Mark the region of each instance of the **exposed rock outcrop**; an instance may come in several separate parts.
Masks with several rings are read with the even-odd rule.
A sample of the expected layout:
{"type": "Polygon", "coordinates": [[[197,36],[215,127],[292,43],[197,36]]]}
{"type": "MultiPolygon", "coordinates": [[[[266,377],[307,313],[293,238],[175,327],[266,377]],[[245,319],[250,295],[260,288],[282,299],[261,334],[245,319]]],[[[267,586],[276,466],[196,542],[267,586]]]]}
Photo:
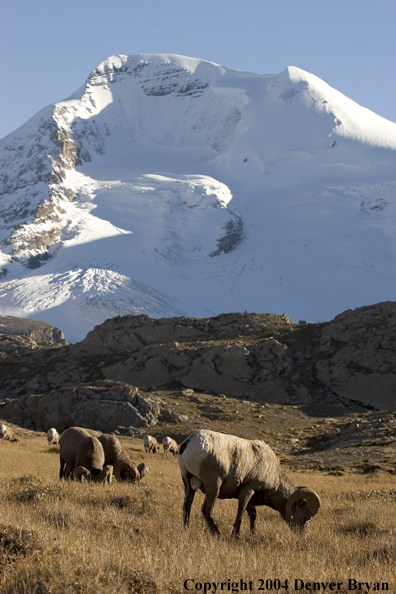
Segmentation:
{"type": "MultiPolygon", "coordinates": [[[[35,320],[25,319],[12,316],[8,316],[0,315],[0,335],[11,336],[16,336],[29,339],[33,343],[45,344],[54,343],[63,346],[67,344],[62,331],[48,323],[35,320]]],[[[0,351],[3,349],[0,345],[0,351]]]]}
{"type": "Polygon", "coordinates": [[[3,252],[12,254],[14,258],[22,260],[28,268],[36,268],[41,265],[41,261],[49,258],[48,246],[60,240],[63,231],[58,222],[63,203],[74,199],[76,193],[65,183],[66,171],[74,168],[77,160],[77,149],[70,126],[68,109],[62,106],[56,106],[52,113],[50,106],[37,115],[37,133],[25,132],[23,126],[20,130],[20,135],[11,135],[2,140],[3,152],[1,167],[3,172],[0,176],[3,188],[0,192],[0,198],[4,196],[0,209],[0,214],[10,234],[2,243],[3,252]]]}
{"type": "Polygon", "coordinates": [[[277,316],[270,314],[224,314],[213,318],[203,319],[185,317],[155,320],[147,316],[125,316],[108,320],[89,334],[79,345],[80,352],[90,356],[99,355],[112,364],[104,364],[101,371],[104,377],[137,385],[171,386],[225,394],[236,397],[246,397],[273,402],[289,401],[286,387],[278,375],[289,368],[292,362],[287,346],[268,334],[268,330],[288,330],[294,326],[286,316],[277,316]]]}
{"type": "Polygon", "coordinates": [[[339,397],[344,398],[354,399],[369,407],[381,409],[389,409],[396,408],[396,304],[392,301],[371,306],[364,307],[354,310],[349,310],[335,317],[333,321],[324,327],[321,338],[321,348],[328,349],[330,356],[326,358],[321,358],[316,364],[317,378],[334,391],[339,397]]]}
{"type": "Polygon", "coordinates": [[[153,320],[147,316],[113,318],[95,329],[77,347],[83,354],[103,356],[111,361],[116,353],[120,355],[115,363],[103,366],[102,372],[105,377],[138,385],[146,384],[183,387],[274,403],[303,403],[320,399],[331,400],[338,399],[346,403],[355,401],[369,408],[392,409],[396,407],[396,302],[387,302],[344,312],[331,322],[322,324],[294,324],[285,316],[257,314],[226,314],[208,319],[181,318],[153,320]]]}
{"type": "Polygon", "coordinates": [[[268,403],[287,405],[326,406],[328,411],[337,406],[358,407],[362,410],[395,410],[396,403],[396,302],[386,302],[345,312],[330,322],[321,324],[294,324],[285,315],[236,313],[201,319],[184,317],[153,319],[148,316],[122,316],[108,320],[96,328],[80,343],[55,349],[10,351],[0,364],[0,416],[22,426],[34,427],[59,426],[63,423],[85,425],[107,432],[123,426],[140,427],[162,422],[179,422],[175,410],[164,407],[153,397],[143,415],[140,405],[141,390],[151,392],[161,388],[182,395],[188,391],[239,398],[261,404],[268,403]]]}
{"type": "Polygon", "coordinates": [[[78,426],[95,429],[105,432],[112,432],[123,427],[123,432],[128,432],[132,428],[146,427],[156,425],[159,421],[168,419],[168,411],[163,409],[163,404],[159,398],[140,392],[137,388],[117,382],[105,381],[100,381],[96,383],[56,389],[43,394],[28,395],[15,399],[8,399],[0,403],[0,417],[8,420],[12,423],[20,424],[29,429],[45,431],[50,427],[56,427],[61,432],[71,426],[78,426]]]}

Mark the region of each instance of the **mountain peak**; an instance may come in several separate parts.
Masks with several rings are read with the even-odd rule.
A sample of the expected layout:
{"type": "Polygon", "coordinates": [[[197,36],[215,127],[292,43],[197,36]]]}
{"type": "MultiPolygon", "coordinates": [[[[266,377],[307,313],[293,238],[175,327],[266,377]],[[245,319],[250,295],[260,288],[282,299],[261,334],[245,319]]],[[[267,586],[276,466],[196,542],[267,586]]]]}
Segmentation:
{"type": "Polygon", "coordinates": [[[89,76],[85,85],[68,98],[44,109],[24,126],[0,141],[0,174],[4,191],[0,198],[0,266],[1,282],[0,313],[41,319],[63,329],[68,340],[78,340],[96,324],[116,314],[145,313],[156,317],[178,315],[206,316],[228,311],[287,312],[292,319],[325,320],[347,308],[389,299],[393,293],[393,219],[396,206],[396,125],[361,107],[314,75],[291,65],[279,74],[258,74],[236,71],[205,60],[169,54],[114,55],[101,63],[89,76]]]}

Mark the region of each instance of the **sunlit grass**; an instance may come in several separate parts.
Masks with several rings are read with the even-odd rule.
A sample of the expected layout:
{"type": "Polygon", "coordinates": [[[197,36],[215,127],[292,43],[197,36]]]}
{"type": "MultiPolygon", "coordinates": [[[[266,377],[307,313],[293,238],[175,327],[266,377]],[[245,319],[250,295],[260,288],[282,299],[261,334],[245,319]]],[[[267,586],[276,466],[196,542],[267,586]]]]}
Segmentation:
{"type": "Polygon", "coordinates": [[[121,594],[135,592],[186,592],[184,581],[196,593],[195,583],[222,582],[226,585],[243,580],[258,591],[259,579],[288,580],[288,592],[294,592],[294,578],[309,582],[343,582],[346,588],[348,577],[363,582],[388,582],[390,592],[395,592],[396,541],[395,537],[396,481],[394,476],[382,473],[372,475],[350,474],[338,477],[322,473],[289,473],[295,484],[309,486],[320,494],[322,506],[303,537],[296,536],[274,510],[258,508],[257,536],[250,537],[247,518],[242,524],[241,539],[233,540],[230,536],[236,510],[236,501],[218,501],[213,511],[223,536],[218,538],[208,535],[200,509],[204,497],[199,492],[193,504],[190,530],[182,528],[183,487],[177,462],[162,455],[146,457],[142,443],[132,440],[124,442],[131,457],[136,463],[146,460],[151,470],[139,485],[123,484],[101,485],[58,481],[59,461],[53,447],[48,449],[45,435],[17,443],[0,442],[0,593],[66,594],[80,592],[84,594],[121,594]]]}

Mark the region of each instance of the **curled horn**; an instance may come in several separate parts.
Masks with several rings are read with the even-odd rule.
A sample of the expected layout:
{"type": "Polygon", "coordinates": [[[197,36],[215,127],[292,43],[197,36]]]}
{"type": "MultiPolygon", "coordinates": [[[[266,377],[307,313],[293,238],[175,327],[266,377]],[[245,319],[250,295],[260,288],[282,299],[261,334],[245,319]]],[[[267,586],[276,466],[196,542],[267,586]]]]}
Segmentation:
{"type": "Polygon", "coordinates": [[[89,480],[91,475],[89,471],[85,467],[79,466],[80,467],[76,467],[73,471],[73,479],[78,481],[89,480]]]}
{"type": "Polygon", "coordinates": [[[128,480],[133,481],[139,480],[140,476],[139,470],[133,463],[121,462],[115,466],[114,471],[114,475],[117,481],[123,481],[128,480]]]}
{"type": "Polygon", "coordinates": [[[292,494],[289,498],[286,503],[286,511],[289,517],[293,516],[293,505],[298,501],[305,500],[308,509],[312,517],[316,514],[320,507],[320,499],[315,491],[306,487],[298,487],[292,494]]]}

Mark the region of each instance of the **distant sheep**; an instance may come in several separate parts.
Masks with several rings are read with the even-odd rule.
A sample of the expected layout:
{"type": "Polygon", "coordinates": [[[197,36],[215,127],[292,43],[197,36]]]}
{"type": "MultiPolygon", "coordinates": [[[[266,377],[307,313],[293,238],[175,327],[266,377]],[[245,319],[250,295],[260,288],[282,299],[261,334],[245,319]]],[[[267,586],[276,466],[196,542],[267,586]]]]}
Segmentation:
{"type": "Polygon", "coordinates": [[[14,442],[18,442],[20,440],[19,439],[15,434],[12,429],[4,424],[0,424],[0,438],[14,442]]]}
{"type": "Polygon", "coordinates": [[[238,511],[231,536],[238,537],[243,513],[247,511],[250,521],[251,532],[255,533],[256,513],[256,505],[266,505],[278,511],[291,528],[303,531],[309,521],[317,512],[320,506],[320,500],[315,491],[305,487],[295,488],[280,468],[280,462],[273,450],[263,441],[256,440],[252,441],[208,430],[199,430],[192,434],[180,445],[178,458],[185,489],[185,497],[183,507],[183,519],[185,527],[189,525],[190,512],[196,490],[200,488],[205,495],[202,512],[211,534],[221,534],[212,515],[213,508],[217,499],[238,499],[238,511]]]}
{"type": "Polygon", "coordinates": [[[152,436],[148,435],[147,434],[144,438],[144,445],[145,451],[146,453],[150,453],[152,452],[154,454],[160,451],[160,446],[156,438],[152,436]]]}
{"type": "Polygon", "coordinates": [[[102,444],[85,429],[77,427],[72,427],[65,430],[60,437],[60,471],[59,476],[61,480],[66,473],[74,473],[75,469],[79,469],[75,478],[83,478],[95,480],[100,482],[106,479],[108,475],[108,469],[104,469],[105,463],[105,457],[102,444]]]}
{"type": "Polygon", "coordinates": [[[129,458],[118,438],[112,435],[95,434],[102,445],[105,456],[105,465],[111,465],[114,469],[114,476],[119,481],[125,481],[138,482],[148,471],[148,467],[143,463],[136,466],[129,458]]]}
{"type": "Polygon", "coordinates": [[[176,457],[178,453],[178,445],[176,441],[170,437],[168,436],[167,436],[163,438],[162,442],[165,456],[168,457],[168,452],[172,453],[176,457]]]}
{"type": "Polygon", "coordinates": [[[48,445],[54,445],[59,444],[59,441],[60,437],[58,431],[54,428],[50,428],[47,433],[48,445]]]}

